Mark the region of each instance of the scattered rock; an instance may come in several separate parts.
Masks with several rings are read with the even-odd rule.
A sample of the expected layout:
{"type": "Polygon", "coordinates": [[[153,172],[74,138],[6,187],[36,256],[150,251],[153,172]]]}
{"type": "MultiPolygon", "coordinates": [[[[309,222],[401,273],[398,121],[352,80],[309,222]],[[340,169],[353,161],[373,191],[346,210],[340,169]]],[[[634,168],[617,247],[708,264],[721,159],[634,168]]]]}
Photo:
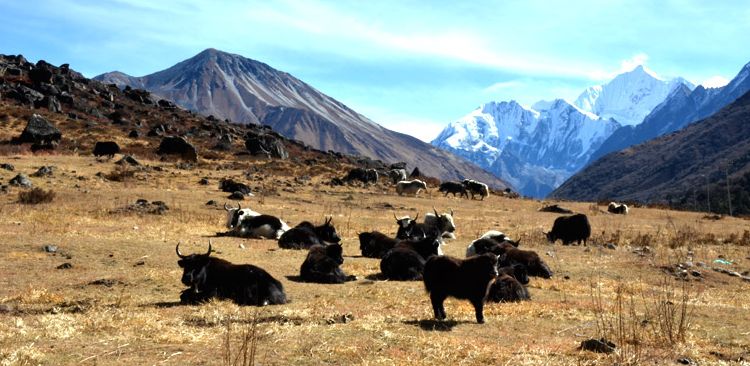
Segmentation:
{"type": "Polygon", "coordinates": [[[243,246],[245,245],[241,243],[237,246],[241,249],[245,249],[247,247],[243,246]]]}
{"type": "Polygon", "coordinates": [[[207,178],[204,178],[200,179],[198,183],[201,185],[207,185],[209,184],[209,180],[207,178]]]}
{"type": "Polygon", "coordinates": [[[88,283],[88,285],[99,285],[107,287],[112,287],[115,285],[125,284],[122,281],[114,279],[99,279],[88,283]]]}
{"type": "Polygon", "coordinates": [[[14,309],[12,305],[6,304],[0,304],[0,314],[3,314],[12,312],[14,309]]]}
{"type": "Polygon", "coordinates": [[[2,163],[1,165],[0,163],[0,168],[3,169],[10,171],[14,171],[15,169],[15,168],[12,164],[6,163],[2,163]]]}
{"type": "Polygon", "coordinates": [[[17,141],[21,143],[31,143],[35,145],[40,149],[51,149],[55,147],[61,139],[61,133],[56,127],[38,114],[33,114],[22,133],[18,138],[17,141]]]}
{"type": "Polygon", "coordinates": [[[58,250],[58,246],[49,244],[48,245],[44,245],[42,248],[45,252],[50,253],[56,253],[58,250]]]}
{"type": "Polygon", "coordinates": [[[690,270],[690,274],[694,277],[702,277],[702,273],[701,272],[696,270],[692,270],[691,272],[690,270]]]}
{"type": "Polygon", "coordinates": [[[616,250],[617,249],[617,245],[613,243],[609,243],[605,244],[606,248],[613,250],[616,250]]]}
{"type": "Polygon", "coordinates": [[[10,185],[15,186],[26,188],[31,188],[33,185],[29,178],[24,174],[19,174],[12,178],[9,182],[10,185]]]}
{"type": "Polygon", "coordinates": [[[609,341],[604,338],[599,339],[590,339],[582,341],[579,349],[599,353],[612,353],[616,349],[616,345],[612,342],[609,341]]]}
{"type": "Polygon", "coordinates": [[[31,175],[33,177],[48,177],[52,176],[57,167],[53,166],[41,166],[36,172],[31,175]]]}
{"type": "Polygon", "coordinates": [[[218,205],[217,201],[213,200],[210,200],[206,202],[206,205],[209,206],[216,206],[214,207],[218,206],[218,205]]]}
{"type": "Polygon", "coordinates": [[[142,165],[132,156],[130,155],[126,155],[116,162],[115,163],[115,164],[120,165],[125,165],[138,166],[142,165]]]}
{"type": "Polygon", "coordinates": [[[350,313],[346,313],[348,314],[338,314],[330,318],[326,319],[326,324],[330,325],[337,324],[345,324],[351,322],[354,318],[352,314],[350,313]]]}
{"type": "Polygon", "coordinates": [[[70,269],[74,266],[71,263],[67,262],[64,263],[56,267],[56,269],[70,269]]]}
{"type": "Polygon", "coordinates": [[[685,365],[696,365],[696,363],[691,359],[687,357],[684,357],[677,359],[677,363],[685,365]]]}
{"type": "Polygon", "coordinates": [[[137,261],[134,265],[135,266],[142,266],[146,264],[145,260],[139,260],[141,261],[137,261]]]}
{"type": "Polygon", "coordinates": [[[144,199],[138,199],[135,203],[110,211],[111,214],[126,213],[147,214],[162,215],[166,213],[170,208],[162,201],[156,201],[150,202],[144,199]]]}
{"type": "Polygon", "coordinates": [[[255,134],[247,137],[245,143],[246,148],[250,153],[252,155],[264,155],[270,158],[287,159],[289,155],[282,142],[274,136],[267,134],[255,134]]]}

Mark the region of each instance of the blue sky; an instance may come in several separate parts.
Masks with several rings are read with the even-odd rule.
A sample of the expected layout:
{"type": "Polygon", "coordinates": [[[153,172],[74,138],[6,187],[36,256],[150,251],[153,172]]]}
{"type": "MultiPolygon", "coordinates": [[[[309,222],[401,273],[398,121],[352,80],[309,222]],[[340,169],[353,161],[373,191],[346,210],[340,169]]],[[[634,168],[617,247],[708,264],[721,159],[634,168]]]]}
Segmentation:
{"type": "Polygon", "coordinates": [[[599,84],[637,64],[644,64],[663,77],[681,76],[696,83],[718,85],[731,78],[750,60],[750,4],[746,1],[695,1],[691,0],[635,1],[430,1],[402,0],[354,1],[336,0],[258,1],[32,0],[26,1],[0,0],[0,54],[22,54],[32,61],[43,59],[54,64],[71,63],[71,67],[90,77],[115,69],[137,77],[161,70],[211,47],[259,60],[295,76],[385,126],[427,140],[434,138],[442,127],[488,101],[514,99],[528,105],[538,100],[559,97],[573,99],[587,86],[599,84]]]}

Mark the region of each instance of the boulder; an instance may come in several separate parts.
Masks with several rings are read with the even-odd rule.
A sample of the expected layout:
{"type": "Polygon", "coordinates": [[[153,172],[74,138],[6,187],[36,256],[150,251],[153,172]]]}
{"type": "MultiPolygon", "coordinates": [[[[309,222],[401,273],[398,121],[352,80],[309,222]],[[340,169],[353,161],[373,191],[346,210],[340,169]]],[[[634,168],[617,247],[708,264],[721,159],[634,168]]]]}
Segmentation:
{"type": "Polygon", "coordinates": [[[61,139],[61,133],[57,128],[41,116],[37,114],[33,114],[22,133],[17,140],[19,143],[32,143],[39,146],[41,148],[53,148],[58,144],[61,139]]]}
{"type": "Polygon", "coordinates": [[[270,158],[287,159],[289,155],[281,141],[277,138],[268,134],[260,134],[256,135],[252,135],[248,136],[245,142],[245,145],[250,154],[255,156],[264,155],[270,158]]]}
{"type": "Polygon", "coordinates": [[[157,151],[157,154],[164,155],[179,155],[183,159],[189,161],[197,161],[197,151],[195,147],[184,139],[184,138],[176,136],[168,136],[163,138],[157,151]]]}
{"type": "Polygon", "coordinates": [[[33,177],[47,177],[52,176],[53,172],[57,168],[53,166],[42,166],[34,173],[30,175],[33,177]]]}
{"type": "Polygon", "coordinates": [[[26,188],[31,188],[33,185],[29,178],[24,174],[19,174],[12,178],[9,182],[9,184],[15,186],[26,188]]]}

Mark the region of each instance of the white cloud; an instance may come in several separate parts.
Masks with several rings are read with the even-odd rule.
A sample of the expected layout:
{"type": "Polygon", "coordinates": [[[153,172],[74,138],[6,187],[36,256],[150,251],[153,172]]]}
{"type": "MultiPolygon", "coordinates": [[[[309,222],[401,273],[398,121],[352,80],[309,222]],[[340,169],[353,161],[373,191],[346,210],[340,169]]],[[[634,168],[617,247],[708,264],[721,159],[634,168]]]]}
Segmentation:
{"type": "Polygon", "coordinates": [[[392,111],[375,106],[353,105],[353,109],[364,115],[380,125],[391,130],[412,136],[428,143],[437,137],[440,132],[444,129],[447,123],[443,121],[439,121],[392,111]]]}
{"type": "Polygon", "coordinates": [[[715,88],[722,87],[726,85],[730,82],[730,80],[724,77],[717,75],[709,78],[700,83],[700,85],[702,85],[706,88],[715,88]]]}
{"type": "Polygon", "coordinates": [[[628,59],[621,61],[620,73],[630,71],[639,66],[645,66],[645,65],[649,58],[648,54],[643,53],[639,53],[628,59]]]}
{"type": "Polygon", "coordinates": [[[490,93],[505,89],[517,87],[522,85],[523,84],[519,81],[515,80],[510,80],[512,81],[497,82],[483,89],[483,92],[488,93],[490,93]]]}

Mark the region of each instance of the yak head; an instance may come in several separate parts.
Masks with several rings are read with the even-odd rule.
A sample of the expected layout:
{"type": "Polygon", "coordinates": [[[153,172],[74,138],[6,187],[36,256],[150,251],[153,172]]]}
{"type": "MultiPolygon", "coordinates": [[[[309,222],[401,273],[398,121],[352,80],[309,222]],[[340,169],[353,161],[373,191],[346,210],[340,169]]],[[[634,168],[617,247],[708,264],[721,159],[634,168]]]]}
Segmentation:
{"type": "Polygon", "coordinates": [[[206,277],[206,269],[210,260],[210,255],[212,248],[209,240],[208,252],[204,254],[196,254],[184,255],[180,252],[179,247],[180,243],[177,244],[176,249],[176,253],[180,259],[178,261],[178,265],[183,269],[182,282],[185,286],[189,286],[197,291],[205,281],[206,277]]]}
{"type": "Polygon", "coordinates": [[[318,237],[322,240],[328,243],[340,243],[341,239],[332,223],[332,216],[326,219],[324,224],[320,226],[315,227],[315,232],[318,237]]]}
{"type": "Polygon", "coordinates": [[[419,214],[418,212],[416,216],[413,220],[410,216],[406,216],[399,218],[394,214],[394,218],[398,226],[396,238],[404,240],[410,238],[412,234],[414,228],[417,223],[418,218],[419,214]]]}
{"type": "Polygon", "coordinates": [[[343,250],[340,244],[330,244],[325,247],[325,251],[326,255],[340,265],[344,263],[343,254],[343,250]]]}
{"type": "Polygon", "coordinates": [[[549,231],[551,232],[544,232],[545,235],[547,239],[550,243],[554,243],[557,239],[557,237],[554,233],[554,231],[549,231]]]}
{"type": "Polygon", "coordinates": [[[456,230],[453,218],[454,213],[452,209],[448,212],[442,214],[438,214],[437,210],[433,207],[434,214],[438,221],[439,228],[443,231],[442,232],[452,233],[456,230]]]}

